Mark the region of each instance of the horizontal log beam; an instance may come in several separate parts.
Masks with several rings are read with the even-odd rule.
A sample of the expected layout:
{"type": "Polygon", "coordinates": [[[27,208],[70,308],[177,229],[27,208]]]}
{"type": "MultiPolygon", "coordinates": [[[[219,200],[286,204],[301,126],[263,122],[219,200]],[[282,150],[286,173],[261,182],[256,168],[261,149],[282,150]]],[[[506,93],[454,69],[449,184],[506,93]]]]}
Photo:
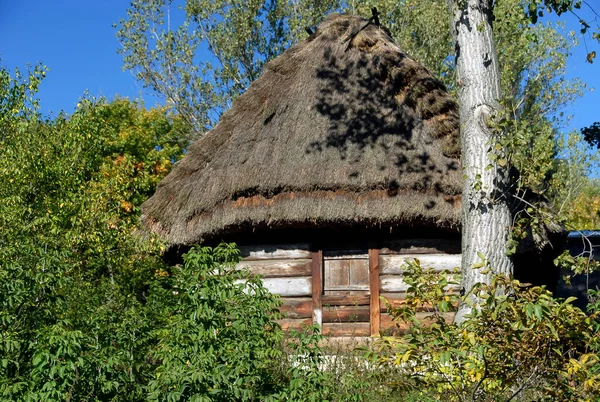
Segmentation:
{"type": "Polygon", "coordinates": [[[263,278],[262,281],[265,287],[272,293],[281,295],[283,297],[292,297],[311,296],[312,292],[312,281],[310,275],[305,277],[275,278],[263,278]]]}
{"type": "Polygon", "coordinates": [[[380,292],[401,292],[405,293],[409,286],[404,282],[402,276],[398,275],[380,275],[380,292]]]}
{"type": "Polygon", "coordinates": [[[282,305],[279,309],[281,313],[285,315],[285,318],[294,319],[308,318],[312,318],[312,297],[305,297],[303,298],[282,298],[282,305]]]}
{"type": "Polygon", "coordinates": [[[366,306],[323,306],[323,323],[331,323],[338,322],[342,323],[365,322],[369,322],[370,312],[370,307],[365,305],[366,306]]]}
{"type": "Polygon", "coordinates": [[[393,274],[398,275],[404,273],[407,267],[407,262],[412,262],[416,259],[420,260],[420,265],[424,268],[432,269],[436,271],[448,270],[452,270],[455,268],[460,268],[461,262],[461,254],[408,254],[406,255],[385,255],[380,256],[380,269],[381,275],[388,275],[393,274]]]}
{"type": "Polygon", "coordinates": [[[282,330],[287,331],[294,329],[295,330],[299,330],[307,326],[312,324],[312,319],[310,318],[306,318],[308,319],[285,319],[277,320],[277,323],[281,326],[282,330]]]}
{"type": "Polygon", "coordinates": [[[285,260],[243,260],[235,267],[238,269],[248,269],[251,274],[264,276],[265,277],[286,277],[309,276],[311,275],[311,259],[289,259],[285,260]]]}
{"type": "Polygon", "coordinates": [[[286,259],[311,259],[311,253],[308,244],[290,244],[288,245],[263,245],[239,246],[240,254],[244,260],[286,259]]]}
{"type": "MultiPolygon", "coordinates": [[[[380,291],[383,293],[395,293],[399,292],[405,294],[409,286],[404,281],[402,275],[381,275],[380,278],[380,291]]],[[[447,285],[447,289],[449,292],[454,291],[459,288],[458,284],[447,285]]]]}
{"type": "Polygon", "coordinates": [[[324,258],[325,261],[334,260],[368,260],[368,254],[344,254],[340,253],[339,255],[325,255],[324,258]]]}
{"type": "MultiPolygon", "coordinates": [[[[387,305],[386,302],[389,303],[392,308],[397,308],[402,306],[406,304],[407,302],[405,293],[382,293],[380,300],[380,309],[385,310],[387,305]]],[[[432,311],[433,308],[431,304],[425,304],[419,307],[418,306],[418,311],[432,311]]]]}
{"type": "Polygon", "coordinates": [[[370,297],[367,293],[361,292],[364,294],[356,295],[349,294],[337,295],[322,295],[322,302],[323,306],[329,305],[332,306],[336,306],[345,305],[349,306],[354,305],[369,305],[370,297]]]}
{"type": "MultiPolygon", "coordinates": [[[[394,321],[392,316],[387,313],[381,313],[381,329],[384,334],[389,335],[396,335],[404,333],[410,329],[410,325],[400,320],[394,321]]],[[[426,325],[430,324],[434,322],[430,317],[432,313],[424,312],[417,312],[416,317],[422,324],[426,325]]],[[[442,316],[447,323],[451,323],[454,318],[455,313],[442,313],[442,316]]]]}

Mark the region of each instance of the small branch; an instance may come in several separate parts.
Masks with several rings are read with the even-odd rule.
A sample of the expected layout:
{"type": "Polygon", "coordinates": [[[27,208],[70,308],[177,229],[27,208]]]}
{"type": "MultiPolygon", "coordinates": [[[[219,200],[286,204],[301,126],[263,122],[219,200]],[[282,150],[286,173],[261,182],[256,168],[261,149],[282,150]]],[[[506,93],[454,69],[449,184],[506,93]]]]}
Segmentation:
{"type": "Polygon", "coordinates": [[[506,402],[509,402],[515,398],[521,392],[536,373],[538,369],[538,366],[536,366],[530,375],[522,384],[513,394],[506,402]]]}
{"type": "Polygon", "coordinates": [[[482,357],[484,361],[484,374],[480,380],[477,384],[472,393],[472,401],[475,401],[476,395],[477,392],[480,387],[485,379],[487,378],[488,374],[488,364],[484,354],[482,354],[482,357]]]}
{"type": "Polygon", "coordinates": [[[583,2],[592,12],[594,14],[598,17],[600,17],[600,16],[595,10],[587,1],[583,1],[583,2]]]}

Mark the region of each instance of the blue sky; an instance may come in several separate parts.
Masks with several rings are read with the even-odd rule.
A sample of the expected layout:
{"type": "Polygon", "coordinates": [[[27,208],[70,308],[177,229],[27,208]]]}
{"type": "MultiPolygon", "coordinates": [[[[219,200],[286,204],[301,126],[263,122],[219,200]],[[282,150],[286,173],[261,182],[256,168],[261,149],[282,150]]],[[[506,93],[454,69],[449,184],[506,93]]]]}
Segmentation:
{"type": "MultiPolygon", "coordinates": [[[[138,98],[142,93],[142,89],[131,73],[122,71],[122,58],[117,52],[118,44],[116,32],[112,25],[125,15],[129,2],[124,0],[81,1],[69,0],[44,1],[40,0],[0,0],[0,54],[2,65],[11,69],[25,67],[26,63],[34,64],[41,62],[50,68],[47,76],[41,85],[39,94],[42,111],[58,113],[61,109],[69,113],[73,111],[78,100],[87,89],[94,96],[105,96],[112,100],[116,95],[138,98]]],[[[148,106],[152,106],[158,101],[147,94],[144,97],[148,106]]]]}
{"type": "MultiPolygon", "coordinates": [[[[130,72],[122,72],[122,58],[116,52],[118,44],[112,24],[125,16],[129,2],[124,0],[83,1],[67,0],[0,0],[0,64],[10,69],[40,62],[44,63],[50,70],[41,87],[39,94],[42,112],[57,114],[61,109],[69,113],[73,111],[78,100],[87,89],[92,96],[105,96],[112,100],[116,95],[137,98],[143,97],[147,106],[152,106],[159,101],[140,86],[130,72]]],[[[589,50],[597,50],[599,57],[593,65],[585,62],[586,49],[581,45],[569,60],[568,77],[579,77],[592,88],[597,87],[596,91],[588,92],[565,112],[574,116],[570,127],[577,129],[600,120],[600,45],[587,37],[587,43],[589,50]]],[[[565,19],[568,29],[579,30],[577,18],[570,16],[565,19]]],[[[581,13],[582,18],[591,19],[593,14],[585,8],[581,13]]]]}

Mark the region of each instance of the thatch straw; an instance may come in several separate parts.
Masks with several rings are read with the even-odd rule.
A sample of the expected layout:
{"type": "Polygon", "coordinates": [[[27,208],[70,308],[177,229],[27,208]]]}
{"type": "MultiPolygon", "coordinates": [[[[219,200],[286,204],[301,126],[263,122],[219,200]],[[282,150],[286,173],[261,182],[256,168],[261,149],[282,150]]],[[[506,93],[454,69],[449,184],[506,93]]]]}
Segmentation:
{"type": "Polygon", "coordinates": [[[173,244],[186,244],[217,237],[226,232],[252,226],[291,227],[295,225],[348,224],[357,226],[410,224],[455,228],[459,224],[462,177],[458,159],[458,121],[457,106],[441,84],[423,67],[402,52],[383,27],[369,25],[352,38],[348,35],[367,21],[360,17],[345,15],[332,15],[324,21],[313,35],[266,65],[265,71],[222,117],[217,126],[191,146],[188,153],[159,185],[157,191],[143,206],[142,220],[149,229],[165,236],[173,244]]]}

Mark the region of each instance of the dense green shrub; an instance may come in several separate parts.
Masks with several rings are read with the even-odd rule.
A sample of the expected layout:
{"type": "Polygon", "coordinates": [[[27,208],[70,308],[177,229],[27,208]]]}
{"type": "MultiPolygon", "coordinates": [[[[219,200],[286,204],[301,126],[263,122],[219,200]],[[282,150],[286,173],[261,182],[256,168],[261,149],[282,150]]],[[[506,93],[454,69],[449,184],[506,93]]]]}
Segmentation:
{"type": "Polygon", "coordinates": [[[171,277],[165,278],[166,292],[157,292],[153,296],[163,300],[169,297],[174,299],[166,311],[168,319],[165,326],[156,332],[158,344],[152,351],[152,357],[159,363],[149,384],[150,400],[187,401],[238,401],[260,400],[279,388],[273,376],[272,363],[282,358],[281,344],[282,332],[274,320],[278,313],[279,302],[277,297],[269,293],[258,278],[249,276],[248,272],[234,269],[239,260],[238,251],[233,245],[222,245],[216,248],[196,247],[184,256],[185,265],[173,268],[171,277]]]}
{"type": "Polygon", "coordinates": [[[38,114],[35,92],[45,72],[44,67],[37,67],[26,75],[0,69],[0,262],[0,400],[140,400],[145,392],[142,387],[153,371],[146,357],[153,329],[161,325],[161,318],[145,306],[148,287],[163,264],[159,257],[160,243],[135,236],[141,202],[147,198],[181,152],[169,139],[180,129],[180,123],[162,109],[145,110],[135,103],[121,99],[113,101],[83,99],[71,116],[61,115],[49,121],[38,114]]]}
{"type": "Polygon", "coordinates": [[[416,259],[406,270],[406,280],[409,285],[406,304],[391,311],[396,319],[410,324],[410,330],[403,337],[383,339],[379,353],[373,355],[380,364],[391,364],[399,368],[400,383],[404,390],[421,391],[430,397],[446,401],[469,401],[550,400],[591,400],[600,397],[600,386],[598,373],[600,340],[595,314],[590,316],[571,304],[573,299],[562,300],[553,298],[551,293],[540,287],[524,286],[517,281],[497,276],[490,285],[476,285],[473,298],[462,297],[463,301],[475,300],[473,311],[460,326],[447,321],[442,313],[455,306],[460,296],[447,293],[445,273],[433,273],[422,268],[416,259]],[[426,325],[416,319],[415,310],[430,306],[430,322],[426,325]],[[439,280],[431,280],[434,275],[439,275],[439,280]]]}

